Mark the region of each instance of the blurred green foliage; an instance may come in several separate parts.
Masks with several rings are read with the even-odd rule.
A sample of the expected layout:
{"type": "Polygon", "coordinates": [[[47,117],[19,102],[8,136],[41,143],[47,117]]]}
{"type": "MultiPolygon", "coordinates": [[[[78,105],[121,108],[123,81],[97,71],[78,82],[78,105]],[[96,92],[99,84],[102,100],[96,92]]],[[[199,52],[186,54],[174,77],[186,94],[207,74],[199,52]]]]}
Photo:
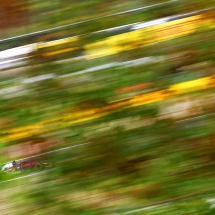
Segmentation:
{"type": "MultiPolygon", "coordinates": [[[[2,186],[2,200],[9,214],[25,215],[70,214],[96,215],[103,214],[125,214],[133,209],[135,214],[186,214],[201,215],[214,214],[214,209],[205,199],[214,197],[214,190],[208,191],[214,184],[214,160],[215,156],[214,139],[214,89],[187,94],[143,106],[128,108],[120,108],[113,112],[96,119],[61,126],[60,122],[47,122],[47,130],[29,137],[1,144],[2,154],[1,159],[2,163],[12,159],[3,150],[8,147],[31,141],[40,143],[47,141],[58,141],[44,152],[85,143],[88,144],[44,155],[38,158],[56,163],[57,167],[52,170],[17,180],[5,182],[2,186]],[[147,203],[154,204],[158,207],[145,211],[134,211],[147,203]],[[199,103],[187,108],[186,114],[176,115],[171,112],[183,112],[182,103],[188,106],[194,101],[199,103]],[[155,202],[167,199],[169,203],[160,205],[155,202]],[[194,194],[205,190],[208,196],[204,193],[194,194]],[[183,198],[174,201],[179,195],[183,198]],[[171,111],[167,111],[168,106],[171,111]],[[167,112],[162,115],[162,111],[167,112]],[[187,194],[191,194],[188,199],[187,194]]],[[[67,114],[74,114],[78,111],[84,111],[96,108],[102,108],[114,100],[123,99],[145,93],[165,89],[174,84],[192,80],[214,74],[214,31],[199,33],[174,40],[104,58],[90,61],[84,60],[64,62],[49,62],[36,67],[32,66],[18,76],[6,77],[1,77],[1,87],[17,86],[24,79],[46,74],[56,74],[54,78],[22,85],[24,94],[14,96],[19,90],[10,94],[2,93],[0,100],[0,117],[1,137],[6,137],[9,129],[28,125],[67,114]],[[113,62],[121,62],[150,56],[154,57],[165,56],[165,60],[131,67],[116,66],[82,74],[76,73],[92,67],[113,62]],[[146,88],[120,93],[119,90],[142,83],[149,84],[146,88]],[[170,57],[181,52],[187,52],[181,57],[170,57]],[[195,64],[209,62],[206,66],[199,67],[195,64]],[[55,78],[62,75],[71,75],[65,78],[55,78]],[[177,68],[184,68],[183,72],[178,72],[177,68]],[[197,66],[190,69],[190,65],[197,66]]],[[[29,4],[32,16],[30,25],[26,27],[25,31],[39,30],[127,10],[151,4],[162,3],[160,1],[141,1],[79,1],[71,0],[64,1],[56,0],[53,5],[49,1],[31,0],[29,4]]],[[[126,15],[116,22],[116,18],[93,21],[90,25],[85,24],[77,29],[77,33],[84,33],[130,23],[158,18],[169,15],[187,12],[213,6],[214,1],[188,1],[184,2],[176,1],[172,7],[163,6],[149,11],[139,12],[134,15],[126,15]]],[[[19,29],[7,35],[19,34],[23,30],[19,29]]],[[[1,175],[2,182],[9,179],[5,175],[1,175]]],[[[14,159],[20,157],[12,153],[14,159]]]]}

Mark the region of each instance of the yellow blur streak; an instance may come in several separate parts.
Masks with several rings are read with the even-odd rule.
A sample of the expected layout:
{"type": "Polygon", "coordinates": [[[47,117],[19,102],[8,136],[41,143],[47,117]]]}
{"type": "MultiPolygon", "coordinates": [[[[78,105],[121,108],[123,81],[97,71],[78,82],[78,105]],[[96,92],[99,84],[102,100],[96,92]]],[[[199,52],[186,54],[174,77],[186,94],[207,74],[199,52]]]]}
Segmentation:
{"type": "Polygon", "coordinates": [[[203,78],[199,79],[191,81],[178,84],[174,85],[169,88],[170,91],[174,91],[178,94],[186,93],[195,91],[205,89],[209,87],[207,84],[210,79],[208,78],[203,78]]]}
{"type": "Polygon", "coordinates": [[[118,53],[142,47],[148,45],[150,45],[174,39],[191,34],[195,32],[199,29],[206,27],[207,28],[215,28],[215,21],[213,18],[209,18],[205,19],[205,17],[210,16],[210,13],[203,14],[189,17],[188,17],[158,25],[122,34],[110,37],[101,41],[90,44],[85,45],[84,47],[86,54],[87,59],[93,59],[110,55],[118,54],[118,53]]]}
{"type": "Polygon", "coordinates": [[[55,55],[67,52],[75,50],[80,49],[79,47],[71,47],[73,48],[68,48],[55,51],[47,52],[40,54],[45,57],[46,57],[55,55]]]}
{"type": "Polygon", "coordinates": [[[71,42],[76,42],[80,40],[80,38],[78,37],[71,37],[69,38],[61,39],[49,42],[47,42],[37,46],[37,49],[45,48],[53,46],[60,45],[71,42]]]}
{"type": "Polygon", "coordinates": [[[74,124],[95,119],[109,114],[117,111],[121,110],[121,108],[125,109],[147,104],[160,101],[174,96],[186,93],[205,89],[215,87],[215,75],[208,77],[199,79],[178,84],[173,85],[167,89],[138,96],[133,97],[129,99],[122,101],[115,101],[111,102],[108,106],[103,107],[99,109],[94,109],[83,111],[76,112],[69,114],[64,115],[61,117],[57,117],[45,120],[41,122],[32,125],[20,127],[20,128],[11,129],[6,132],[10,135],[0,139],[1,142],[6,142],[32,136],[32,135],[37,134],[41,134],[47,131],[74,124]]]}

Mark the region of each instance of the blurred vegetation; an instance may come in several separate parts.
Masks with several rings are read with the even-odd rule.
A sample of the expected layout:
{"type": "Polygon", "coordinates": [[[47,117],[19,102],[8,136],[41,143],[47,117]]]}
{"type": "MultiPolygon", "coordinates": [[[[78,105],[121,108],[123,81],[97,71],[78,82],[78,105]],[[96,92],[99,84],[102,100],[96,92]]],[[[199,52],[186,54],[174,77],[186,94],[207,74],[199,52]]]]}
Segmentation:
{"type": "MultiPolygon", "coordinates": [[[[204,215],[214,214],[212,203],[205,200],[214,198],[214,169],[215,147],[214,114],[215,106],[214,87],[180,95],[156,102],[134,107],[121,107],[109,113],[106,108],[111,102],[165,89],[172,85],[214,75],[214,30],[208,30],[177,39],[99,59],[88,61],[84,59],[75,61],[61,62],[53,61],[31,66],[20,74],[10,74],[0,77],[1,88],[16,87],[14,91],[1,91],[0,102],[0,118],[1,136],[3,140],[11,134],[13,129],[44,122],[42,129],[22,138],[2,142],[1,147],[2,152],[1,159],[2,163],[23,157],[24,143],[41,144],[45,142],[51,142],[51,147],[39,150],[42,153],[72,146],[76,147],[43,155],[35,159],[56,163],[57,167],[50,171],[45,171],[39,174],[13,181],[2,183],[2,210],[9,214],[23,215],[72,214],[95,215],[126,214],[130,211],[135,214],[183,214],[204,215]],[[132,66],[115,65],[111,67],[85,72],[90,68],[115,62],[121,63],[147,57],[157,58],[161,56],[163,60],[132,66]],[[93,110],[98,111],[101,115],[92,119],[75,122],[80,117],[75,114],[93,110]],[[53,73],[55,76],[45,80],[23,83],[24,79],[53,73]],[[157,206],[146,210],[135,211],[148,206],[157,206]],[[62,116],[69,115],[70,119],[62,116]],[[75,146],[84,143],[89,143],[84,145],[75,146]]],[[[49,1],[29,0],[28,5],[31,16],[30,24],[22,29],[9,29],[4,36],[18,35],[24,32],[49,28],[119,12],[162,2],[158,1],[100,1],[96,0],[82,1],[69,0],[65,1],[57,0],[52,5],[49,1]]],[[[95,21],[90,24],[84,24],[75,30],[77,34],[90,32],[120,25],[159,18],[164,16],[188,12],[214,6],[214,1],[206,2],[200,1],[175,1],[172,7],[161,6],[157,8],[126,15],[121,18],[109,18],[95,21]]],[[[1,175],[1,181],[9,180],[7,176],[1,175]]],[[[91,118],[97,114],[89,112],[91,118]]],[[[35,155],[34,151],[27,156],[35,155]]]]}

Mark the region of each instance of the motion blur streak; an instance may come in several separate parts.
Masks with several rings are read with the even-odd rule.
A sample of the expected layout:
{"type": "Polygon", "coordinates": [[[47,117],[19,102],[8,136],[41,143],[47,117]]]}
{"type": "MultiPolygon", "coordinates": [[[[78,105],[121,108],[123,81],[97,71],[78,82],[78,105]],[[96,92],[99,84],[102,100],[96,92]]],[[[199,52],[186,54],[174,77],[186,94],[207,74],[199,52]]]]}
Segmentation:
{"type": "Polygon", "coordinates": [[[39,0],[28,0],[18,1],[0,1],[1,32],[0,37],[0,161],[1,165],[0,180],[1,187],[0,214],[15,215],[109,215],[118,214],[165,215],[169,214],[214,215],[215,147],[215,129],[214,125],[215,115],[215,42],[215,1],[192,0],[186,1],[137,0],[133,1],[123,0],[112,1],[98,0],[79,1],[73,0],[56,0],[51,2],[39,0]]]}

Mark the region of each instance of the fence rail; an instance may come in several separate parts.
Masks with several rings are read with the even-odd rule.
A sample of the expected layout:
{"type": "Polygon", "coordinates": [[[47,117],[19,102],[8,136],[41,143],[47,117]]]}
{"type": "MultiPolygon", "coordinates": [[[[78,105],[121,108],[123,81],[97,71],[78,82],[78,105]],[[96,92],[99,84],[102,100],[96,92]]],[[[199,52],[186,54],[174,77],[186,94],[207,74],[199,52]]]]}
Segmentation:
{"type": "MultiPolygon", "coordinates": [[[[165,6],[177,4],[179,1],[169,1],[161,3],[145,6],[129,10],[116,13],[108,15],[95,18],[78,22],[60,26],[44,30],[34,32],[17,36],[12,37],[0,40],[0,44],[6,42],[13,41],[13,40],[30,38],[31,37],[36,36],[47,33],[50,33],[66,29],[77,26],[82,24],[86,24],[95,21],[109,18],[119,16],[126,14],[131,14],[137,12],[161,7],[167,5],[165,6]]],[[[186,0],[181,0],[180,2],[184,2],[186,0]]]]}

